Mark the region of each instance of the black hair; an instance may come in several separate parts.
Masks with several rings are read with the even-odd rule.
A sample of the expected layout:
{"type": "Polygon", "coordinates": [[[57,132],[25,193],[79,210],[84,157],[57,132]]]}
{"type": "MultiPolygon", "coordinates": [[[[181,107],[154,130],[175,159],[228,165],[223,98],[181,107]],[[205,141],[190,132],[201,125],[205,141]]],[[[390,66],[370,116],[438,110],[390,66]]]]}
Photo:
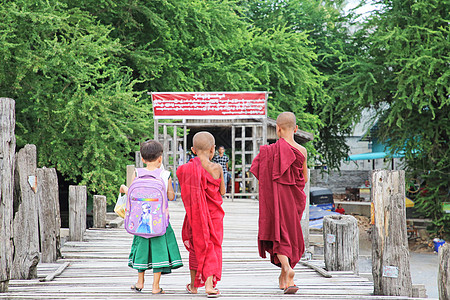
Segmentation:
{"type": "Polygon", "coordinates": [[[148,141],[142,143],[140,147],[140,152],[143,159],[148,162],[152,162],[161,157],[163,152],[163,148],[162,144],[157,141],[152,140],[148,140],[148,141]]]}
{"type": "Polygon", "coordinates": [[[222,145],[218,145],[220,146],[216,149],[224,148],[225,151],[225,147],[222,145]]]}

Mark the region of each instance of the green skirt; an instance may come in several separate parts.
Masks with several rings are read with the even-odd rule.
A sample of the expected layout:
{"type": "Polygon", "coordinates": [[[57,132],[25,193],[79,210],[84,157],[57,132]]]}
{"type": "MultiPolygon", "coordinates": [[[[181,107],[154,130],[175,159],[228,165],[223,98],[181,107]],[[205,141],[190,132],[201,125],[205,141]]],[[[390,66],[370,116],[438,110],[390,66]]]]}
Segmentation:
{"type": "Polygon", "coordinates": [[[129,257],[128,266],[141,272],[152,268],[154,273],[162,272],[164,274],[171,273],[172,268],[173,269],[179,268],[183,266],[175,235],[169,222],[165,235],[151,238],[145,238],[138,236],[134,236],[129,257]]]}

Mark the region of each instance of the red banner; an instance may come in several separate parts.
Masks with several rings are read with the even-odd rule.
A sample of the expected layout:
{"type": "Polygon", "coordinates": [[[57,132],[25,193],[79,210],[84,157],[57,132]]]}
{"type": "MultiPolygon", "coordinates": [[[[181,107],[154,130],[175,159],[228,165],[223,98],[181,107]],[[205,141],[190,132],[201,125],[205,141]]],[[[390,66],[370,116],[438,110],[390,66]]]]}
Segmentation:
{"type": "Polygon", "coordinates": [[[251,117],[254,118],[261,118],[266,117],[266,92],[152,92],[152,97],[154,116],[155,119],[182,119],[186,118],[191,119],[220,119],[243,118],[251,117]]]}

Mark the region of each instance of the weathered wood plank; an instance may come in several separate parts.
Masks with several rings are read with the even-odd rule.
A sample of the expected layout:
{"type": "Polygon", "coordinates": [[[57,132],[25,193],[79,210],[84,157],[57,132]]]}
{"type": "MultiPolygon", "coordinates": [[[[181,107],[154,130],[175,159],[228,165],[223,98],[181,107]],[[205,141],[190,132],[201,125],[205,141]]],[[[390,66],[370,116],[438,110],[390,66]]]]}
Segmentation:
{"type": "Polygon", "coordinates": [[[93,202],[93,224],[94,228],[104,228],[106,225],[106,215],[107,205],[106,196],[98,195],[94,195],[93,202]]]}
{"type": "Polygon", "coordinates": [[[372,173],[372,198],[374,210],[374,222],[372,240],[372,270],[374,282],[374,295],[401,296],[412,296],[412,283],[410,271],[406,221],[405,194],[405,174],[403,170],[397,171],[378,170],[372,173]]]}
{"type": "Polygon", "coordinates": [[[60,250],[61,246],[60,235],[61,222],[59,204],[59,194],[58,181],[56,171],[54,168],[38,168],[36,172],[37,180],[37,193],[39,213],[40,248],[41,252],[41,262],[46,263],[55,262],[61,255],[60,250]]]}
{"type": "Polygon", "coordinates": [[[15,132],[15,100],[7,98],[0,98],[0,293],[7,291],[10,277],[10,271],[13,259],[12,237],[13,205],[14,181],[15,157],[15,149],[16,145],[15,132]]]}
{"type": "Polygon", "coordinates": [[[39,247],[38,214],[38,208],[36,190],[37,186],[36,177],[37,154],[35,145],[26,144],[24,148],[20,149],[16,157],[15,181],[14,196],[13,243],[14,247],[13,252],[13,262],[11,270],[11,278],[18,279],[29,279],[37,277],[37,265],[39,261],[39,247]]]}
{"type": "Polygon", "coordinates": [[[87,195],[86,186],[75,186],[71,185],[69,188],[69,239],[72,241],[83,241],[84,235],[86,228],[86,217],[87,195]]]}

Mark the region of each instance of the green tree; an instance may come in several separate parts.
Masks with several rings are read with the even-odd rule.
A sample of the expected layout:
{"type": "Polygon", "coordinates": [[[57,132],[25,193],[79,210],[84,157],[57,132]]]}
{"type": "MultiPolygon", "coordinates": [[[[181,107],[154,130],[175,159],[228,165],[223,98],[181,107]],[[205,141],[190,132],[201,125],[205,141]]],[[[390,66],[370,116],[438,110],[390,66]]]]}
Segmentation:
{"type": "MultiPolygon", "coordinates": [[[[242,15],[242,8],[233,1],[174,0],[168,1],[102,1],[89,1],[76,4],[97,16],[99,20],[105,24],[116,24],[113,33],[129,50],[125,55],[126,62],[135,71],[135,75],[145,81],[140,88],[152,91],[205,91],[226,90],[230,91],[249,90],[271,91],[269,116],[274,117],[282,110],[293,110],[297,115],[302,129],[318,133],[320,120],[305,109],[310,101],[322,97],[322,77],[311,63],[317,56],[311,49],[306,33],[287,30],[286,26],[280,25],[264,29],[252,26],[242,15]]],[[[310,152],[315,149],[310,145],[310,152]]]]}
{"type": "Polygon", "coordinates": [[[137,150],[137,144],[143,138],[150,136],[151,130],[150,112],[140,103],[141,93],[135,91],[133,87],[137,82],[132,78],[132,69],[122,65],[121,53],[125,50],[118,40],[110,38],[111,29],[98,23],[95,18],[77,8],[67,8],[63,3],[56,1],[37,2],[31,1],[3,1],[0,8],[0,95],[16,99],[17,139],[18,148],[29,142],[37,146],[39,166],[55,167],[67,178],[77,183],[86,185],[91,193],[99,193],[107,195],[109,201],[113,200],[119,185],[125,181],[125,166],[134,160],[130,152],[137,150]]]}
{"type": "MultiPolygon", "coordinates": [[[[280,26],[287,26],[287,32],[302,33],[307,39],[306,46],[314,53],[314,57],[310,59],[314,67],[320,75],[320,97],[310,97],[307,102],[299,103],[305,112],[317,118],[318,127],[315,132],[317,136],[314,143],[318,162],[326,165],[331,169],[338,168],[343,158],[347,157],[349,148],[346,143],[346,138],[351,132],[352,128],[359,115],[361,107],[355,107],[349,100],[348,95],[353,90],[345,85],[341,78],[342,74],[341,65],[353,56],[356,50],[351,42],[351,34],[348,29],[352,21],[352,15],[344,15],[343,10],[344,1],[298,0],[276,0],[262,1],[255,0],[241,2],[247,17],[251,20],[254,26],[266,30],[280,26]]],[[[297,102],[291,101],[294,111],[297,102]]],[[[283,108],[290,109],[288,105],[283,108]]]]}
{"type": "Polygon", "coordinates": [[[434,229],[439,235],[450,234],[450,216],[443,214],[441,203],[449,200],[450,156],[448,143],[450,130],[450,99],[449,95],[450,81],[449,55],[450,51],[449,35],[450,1],[446,0],[393,0],[375,2],[381,8],[375,11],[357,34],[356,42],[360,45],[361,53],[346,65],[347,75],[344,79],[349,87],[353,87],[356,92],[353,98],[357,105],[377,108],[383,120],[379,123],[378,137],[390,146],[393,151],[406,151],[406,162],[410,176],[419,177],[423,180],[425,189],[417,199],[417,208],[434,221],[434,229]]]}

